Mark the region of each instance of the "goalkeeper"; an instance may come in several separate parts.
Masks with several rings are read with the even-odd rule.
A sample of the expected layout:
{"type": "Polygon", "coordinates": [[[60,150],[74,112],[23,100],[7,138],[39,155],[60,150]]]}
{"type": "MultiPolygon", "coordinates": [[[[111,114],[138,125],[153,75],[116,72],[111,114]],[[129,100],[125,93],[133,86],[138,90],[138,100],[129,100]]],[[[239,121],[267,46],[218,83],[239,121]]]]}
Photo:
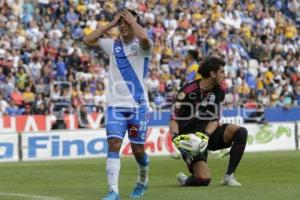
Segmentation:
{"type": "Polygon", "coordinates": [[[247,130],[243,127],[233,124],[220,124],[218,121],[220,117],[220,104],[224,99],[225,94],[221,86],[225,78],[224,69],[225,61],[217,57],[208,57],[203,62],[198,71],[201,75],[202,79],[194,81],[185,85],[178,93],[172,111],[171,119],[169,123],[170,130],[173,135],[173,141],[182,154],[182,157],[186,163],[188,168],[192,175],[188,177],[182,173],[177,174],[177,178],[181,186],[208,186],[210,182],[211,177],[207,163],[207,150],[213,151],[231,147],[228,168],[222,180],[222,184],[230,186],[240,186],[241,184],[237,181],[233,175],[243,155],[247,139],[247,130]],[[199,148],[199,154],[192,153],[190,148],[187,144],[190,132],[195,134],[202,139],[199,148]],[[180,141],[187,141],[185,144],[180,141]]]}

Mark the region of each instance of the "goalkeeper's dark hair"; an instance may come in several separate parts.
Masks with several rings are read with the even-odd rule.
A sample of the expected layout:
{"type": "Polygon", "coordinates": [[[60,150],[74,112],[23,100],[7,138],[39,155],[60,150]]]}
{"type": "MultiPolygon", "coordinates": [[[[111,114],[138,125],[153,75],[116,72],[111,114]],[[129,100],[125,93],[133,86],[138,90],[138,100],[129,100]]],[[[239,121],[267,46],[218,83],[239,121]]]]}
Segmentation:
{"type": "Polygon", "coordinates": [[[225,61],[218,57],[212,56],[204,59],[204,60],[201,64],[199,68],[198,73],[204,78],[208,78],[212,75],[210,74],[213,70],[213,72],[217,72],[220,68],[225,66],[225,61]]]}

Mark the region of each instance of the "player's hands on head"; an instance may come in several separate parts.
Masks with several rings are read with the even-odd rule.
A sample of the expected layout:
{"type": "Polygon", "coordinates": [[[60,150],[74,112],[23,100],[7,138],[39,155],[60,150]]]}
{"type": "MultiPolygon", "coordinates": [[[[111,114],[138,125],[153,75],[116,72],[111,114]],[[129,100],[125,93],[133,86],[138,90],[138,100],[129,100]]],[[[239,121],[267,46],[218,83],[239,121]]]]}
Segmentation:
{"type": "Polygon", "coordinates": [[[136,23],[136,19],[128,10],[124,9],[121,11],[121,15],[124,20],[129,24],[131,24],[136,23]]]}
{"type": "Polygon", "coordinates": [[[118,24],[120,21],[122,17],[121,13],[117,13],[114,17],[112,21],[111,22],[111,23],[113,27],[118,25],[118,24]]]}

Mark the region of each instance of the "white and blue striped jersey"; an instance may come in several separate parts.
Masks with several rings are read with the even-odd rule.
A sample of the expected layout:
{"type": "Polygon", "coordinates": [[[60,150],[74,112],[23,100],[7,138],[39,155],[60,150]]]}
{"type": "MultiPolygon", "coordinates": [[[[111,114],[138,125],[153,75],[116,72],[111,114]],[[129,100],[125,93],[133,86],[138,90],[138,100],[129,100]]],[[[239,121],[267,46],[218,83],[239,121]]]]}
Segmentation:
{"type": "Polygon", "coordinates": [[[119,40],[109,39],[103,39],[99,39],[99,44],[101,51],[109,55],[110,61],[108,72],[108,88],[106,88],[107,102],[108,106],[132,108],[136,108],[142,105],[148,106],[148,93],[145,82],[152,52],[152,48],[146,51],[140,47],[138,39],[136,39],[130,43],[126,44],[119,40]]]}

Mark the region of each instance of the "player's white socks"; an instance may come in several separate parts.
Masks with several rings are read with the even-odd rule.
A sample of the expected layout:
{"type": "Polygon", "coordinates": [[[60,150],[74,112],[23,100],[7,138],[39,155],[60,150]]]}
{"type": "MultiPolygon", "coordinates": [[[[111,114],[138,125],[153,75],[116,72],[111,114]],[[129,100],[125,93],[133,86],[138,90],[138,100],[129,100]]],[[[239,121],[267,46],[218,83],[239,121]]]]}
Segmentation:
{"type": "Polygon", "coordinates": [[[138,164],[138,177],[137,182],[143,184],[143,185],[147,185],[148,181],[148,176],[149,166],[142,166],[138,164]]]}
{"type": "Polygon", "coordinates": [[[136,160],[138,164],[138,175],[137,182],[144,185],[147,185],[148,181],[149,162],[149,158],[147,154],[145,152],[143,159],[141,160],[136,160]]]}
{"type": "Polygon", "coordinates": [[[119,154],[118,152],[109,152],[107,157],[106,166],[106,171],[109,188],[109,191],[114,191],[118,193],[119,193],[118,184],[119,173],[121,165],[119,154]]]}

